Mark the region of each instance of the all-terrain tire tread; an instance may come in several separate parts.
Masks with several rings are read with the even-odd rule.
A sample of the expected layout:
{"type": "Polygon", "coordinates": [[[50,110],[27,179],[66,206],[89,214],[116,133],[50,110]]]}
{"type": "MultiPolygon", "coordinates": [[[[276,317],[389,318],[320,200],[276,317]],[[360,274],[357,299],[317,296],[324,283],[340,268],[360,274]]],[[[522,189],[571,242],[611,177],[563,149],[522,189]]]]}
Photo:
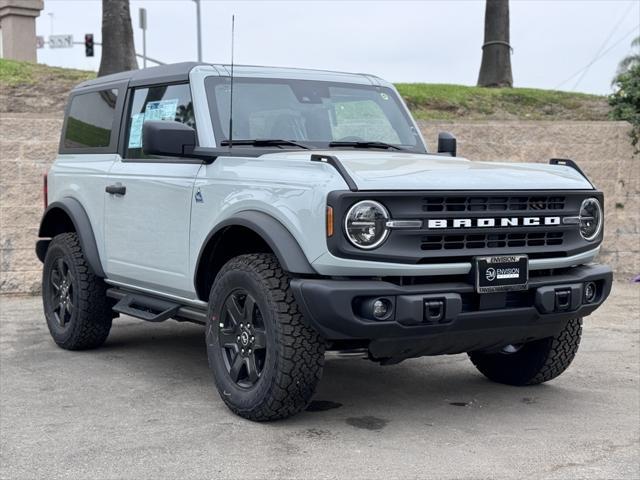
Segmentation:
{"type": "Polygon", "coordinates": [[[55,342],[61,347],[70,350],[80,350],[97,348],[103,344],[108,337],[112,323],[112,315],[106,292],[107,287],[103,279],[93,274],[83,253],[77,233],[65,233],[55,236],[49,248],[60,245],[69,252],[77,273],[77,284],[78,300],[75,306],[77,318],[71,335],[65,341],[60,341],[54,337],[55,342]]]}
{"type": "Polygon", "coordinates": [[[501,383],[520,386],[539,384],[554,379],[565,371],[575,358],[580,342],[582,331],[582,318],[575,318],[568,321],[565,327],[556,336],[525,344],[521,351],[508,355],[497,353],[470,352],[469,357],[476,368],[489,379],[501,383]]]}
{"type": "Polygon", "coordinates": [[[526,383],[529,385],[539,384],[554,379],[565,371],[573,361],[578,350],[581,338],[582,330],[582,318],[577,318],[569,321],[566,326],[557,337],[553,337],[550,348],[538,373],[526,383]]]}
{"type": "Polygon", "coordinates": [[[267,297],[274,301],[278,317],[275,323],[276,332],[275,336],[277,361],[276,376],[265,396],[265,400],[260,407],[249,411],[237,408],[223,396],[224,401],[234,413],[254,421],[270,421],[289,417],[303,410],[311,399],[321,378],[324,362],[325,343],[318,333],[305,323],[289,285],[290,278],[282,269],[276,257],[272,254],[258,253],[238,256],[226,264],[218,274],[219,279],[228,271],[243,271],[255,276],[268,292],[267,297]]]}

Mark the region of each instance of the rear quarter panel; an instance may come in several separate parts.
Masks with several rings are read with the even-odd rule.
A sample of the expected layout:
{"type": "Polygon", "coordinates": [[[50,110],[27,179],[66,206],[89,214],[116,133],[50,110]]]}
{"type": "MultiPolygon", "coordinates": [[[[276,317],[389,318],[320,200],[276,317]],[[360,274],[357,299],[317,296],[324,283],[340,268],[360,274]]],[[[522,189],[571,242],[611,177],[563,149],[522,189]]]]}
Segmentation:
{"type": "Polygon", "coordinates": [[[120,157],[116,154],[59,154],[48,174],[48,202],[52,203],[65,197],[72,197],[79,201],[86,211],[92,226],[103,268],[105,255],[104,248],[104,214],[105,188],[107,184],[107,175],[115,160],[120,157]]]}

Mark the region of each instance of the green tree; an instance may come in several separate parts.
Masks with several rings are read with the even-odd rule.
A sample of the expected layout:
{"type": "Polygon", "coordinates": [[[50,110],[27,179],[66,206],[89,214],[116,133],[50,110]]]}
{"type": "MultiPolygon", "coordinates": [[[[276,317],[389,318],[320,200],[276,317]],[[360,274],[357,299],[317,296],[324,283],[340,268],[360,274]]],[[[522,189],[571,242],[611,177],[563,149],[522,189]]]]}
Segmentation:
{"type": "Polygon", "coordinates": [[[632,41],[631,46],[633,48],[637,48],[637,50],[621,60],[618,66],[616,77],[614,79],[614,83],[619,75],[621,75],[629,71],[635,66],[640,65],[640,35],[632,41]]]}
{"type": "Polygon", "coordinates": [[[611,115],[612,119],[628,121],[632,126],[631,134],[632,144],[635,148],[635,153],[640,153],[640,62],[637,61],[629,66],[627,70],[617,75],[614,81],[614,92],[609,98],[609,103],[612,108],[611,115]]]}

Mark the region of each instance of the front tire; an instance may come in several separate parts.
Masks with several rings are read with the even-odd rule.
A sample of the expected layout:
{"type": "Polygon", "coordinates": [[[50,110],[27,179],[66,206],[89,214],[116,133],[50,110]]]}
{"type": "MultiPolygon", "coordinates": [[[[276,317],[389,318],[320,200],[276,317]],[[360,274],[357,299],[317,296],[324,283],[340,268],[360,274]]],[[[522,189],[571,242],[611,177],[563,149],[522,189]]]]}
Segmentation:
{"type": "Polygon", "coordinates": [[[112,323],[112,314],[106,294],[106,285],[103,280],[93,274],[85,258],[76,233],[63,233],[54,237],[50,244],[44,261],[42,287],[43,307],[50,334],[59,347],[70,350],[79,350],[100,347],[108,337],[112,323]]]}
{"type": "Polygon", "coordinates": [[[568,368],[575,356],[579,346],[582,330],[582,318],[575,318],[570,320],[558,335],[524,344],[519,347],[510,346],[497,353],[473,352],[469,354],[471,360],[478,370],[489,379],[496,382],[511,385],[519,386],[539,384],[553,379],[560,375],[568,368]]]}
{"type": "Polygon", "coordinates": [[[289,286],[289,278],[272,254],[249,254],[233,258],[219,272],[210,293],[206,339],[208,358],[220,396],[228,407],[239,416],[255,421],[267,421],[287,418],[303,410],[309,402],[321,377],[324,360],[324,341],[314,330],[305,324],[289,286]]]}

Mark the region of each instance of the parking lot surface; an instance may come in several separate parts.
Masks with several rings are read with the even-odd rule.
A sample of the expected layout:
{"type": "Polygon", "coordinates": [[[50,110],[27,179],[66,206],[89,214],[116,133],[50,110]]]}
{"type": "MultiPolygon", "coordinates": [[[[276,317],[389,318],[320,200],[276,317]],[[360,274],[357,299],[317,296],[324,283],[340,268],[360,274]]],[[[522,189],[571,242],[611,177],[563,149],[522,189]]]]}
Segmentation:
{"type": "Polygon", "coordinates": [[[48,335],[38,297],[0,297],[0,476],[7,479],[36,478],[322,478],[627,478],[640,478],[640,285],[617,282],[607,305],[585,320],[584,338],[576,359],[565,375],[545,385],[521,388],[493,384],[478,373],[465,355],[423,358],[384,368],[366,360],[328,356],[323,378],[311,409],[291,419],[267,424],[252,423],[232,415],[217,396],[207,364],[202,327],[174,322],[151,324],[126,317],[116,320],[106,345],[97,351],[71,352],[57,348],[48,335]]]}

